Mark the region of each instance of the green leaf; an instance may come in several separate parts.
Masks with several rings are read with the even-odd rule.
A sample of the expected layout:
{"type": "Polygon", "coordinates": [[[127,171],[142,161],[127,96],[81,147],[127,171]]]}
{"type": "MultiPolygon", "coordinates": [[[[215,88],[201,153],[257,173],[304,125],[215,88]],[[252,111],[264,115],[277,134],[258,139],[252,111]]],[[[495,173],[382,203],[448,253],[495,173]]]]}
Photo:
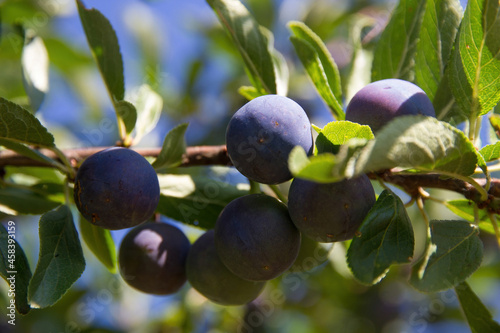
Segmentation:
{"type": "Polygon", "coordinates": [[[0,189],[0,210],[8,214],[17,215],[36,214],[34,215],[42,214],[60,205],[60,202],[53,201],[44,196],[37,193],[27,188],[5,187],[0,189]]]}
{"type": "Polygon", "coordinates": [[[148,85],[144,83],[133,95],[131,101],[135,106],[137,110],[137,120],[135,126],[135,130],[134,143],[138,143],[141,139],[155,128],[160,118],[163,107],[163,98],[148,85]]]}
{"type": "Polygon", "coordinates": [[[238,93],[247,99],[247,100],[251,100],[255,98],[264,95],[254,87],[252,86],[243,86],[238,89],[238,93]]]}
{"type": "Polygon", "coordinates": [[[469,0],[467,6],[456,43],[449,75],[453,94],[462,107],[462,112],[469,117],[476,117],[488,113],[500,100],[500,61],[500,38],[498,32],[500,28],[499,2],[494,0],[469,0]]]}
{"type": "Polygon", "coordinates": [[[85,220],[81,215],[79,219],[79,224],[81,235],[85,243],[98,260],[113,274],[117,272],[117,259],[115,245],[114,241],[109,230],[94,225],[85,220]]]}
{"type": "Polygon", "coordinates": [[[296,37],[309,43],[315,50],[321,62],[326,78],[327,78],[329,87],[338,101],[342,101],[342,96],[341,81],[338,67],[325,44],[317,34],[304,23],[299,21],[293,21],[288,23],[288,26],[296,37]]]}
{"type": "Polygon", "coordinates": [[[372,47],[369,45],[365,48],[363,42],[367,29],[371,29],[377,21],[368,15],[361,15],[349,25],[350,44],[352,45],[352,58],[346,80],[344,80],[343,85],[345,100],[344,102],[346,106],[356,93],[365,86],[371,82],[371,72],[374,52],[372,47]]]}
{"type": "Polygon", "coordinates": [[[295,48],[296,52],[305,68],[305,69],[320,95],[329,107],[334,116],[339,120],[345,119],[345,115],[341,104],[342,98],[342,93],[340,80],[340,76],[337,65],[322,40],[311,29],[301,22],[293,21],[288,24],[293,34],[290,39],[295,48]]]}
{"type": "Polygon", "coordinates": [[[79,237],[74,224],[71,212],[68,206],[64,205],[43,215],[40,219],[39,225],[40,247],[39,259],[28,289],[28,298],[32,307],[39,308],[44,308],[55,304],[66,292],[81,275],[85,268],[85,263],[79,237]]]}
{"type": "Polygon", "coordinates": [[[304,152],[297,148],[292,151],[289,157],[289,168],[293,176],[323,182],[330,182],[353,177],[369,172],[374,172],[393,168],[414,169],[426,172],[432,171],[440,172],[449,176],[458,175],[470,175],[474,173],[477,161],[477,156],[475,148],[462,132],[447,123],[439,121],[432,117],[418,116],[401,116],[392,121],[379,131],[375,139],[369,140],[358,138],[351,139],[340,147],[339,152],[335,155],[327,153],[307,158],[304,152]]]}
{"type": "MultiPolygon", "coordinates": [[[[458,216],[472,223],[475,223],[474,211],[476,206],[472,201],[465,199],[458,199],[454,200],[450,200],[445,202],[445,206],[452,212],[458,216]]],[[[488,212],[484,209],[478,209],[477,214],[478,212],[479,225],[480,229],[487,232],[494,234],[495,232],[492,225],[488,212]]]]}
{"type": "Polygon", "coordinates": [[[496,142],[496,143],[488,145],[482,148],[479,152],[484,158],[486,162],[490,162],[500,158],[500,142],[496,142]]]}
{"type": "Polygon", "coordinates": [[[450,77],[449,73],[451,70],[452,64],[448,64],[445,70],[445,74],[441,80],[438,87],[433,100],[433,104],[436,114],[437,119],[444,121],[456,126],[469,118],[462,110],[459,103],[456,100],[452,91],[451,85],[449,81],[450,77]]]}
{"type": "Polygon", "coordinates": [[[339,147],[354,138],[370,140],[375,138],[369,126],[346,121],[335,121],[329,123],[319,132],[315,142],[318,152],[318,153],[329,152],[335,154],[338,152],[339,147]]]}
{"type": "Polygon", "coordinates": [[[364,284],[371,285],[375,284],[385,277],[391,265],[396,264],[402,264],[410,262],[413,256],[414,246],[414,235],[412,225],[401,199],[389,191],[384,190],[378,198],[377,201],[365,218],[359,230],[359,235],[352,240],[347,253],[347,262],[357,280],[364,284]]]}
{"type": "Polygon", "coordinates": [[[431,100],[433,101],[440,82],[444,76],[445,67],[449,61],[455,38],[458,31],[462,14],[462,9],[459,0],[427,0],[426,10],[424,14],[417,47],[415,61],[415,83],[424,90],[431,100]]]}
{"type": "Polygon", "coordinates": [[[48,53],[43,41],[40,36],[36,36],[34,31],[30,29],[25,31],[25,40],[21,58],[22,66],[23,82],[25,90],[30,100],[30,103],[33,111],[37,111],[40,107],[49,89],[49,62],[48,53]]]}
{"type": "Polygon", "coordinates": [[[266,37],[268,41],[268,49],[270,54],[272,58],[274,69],[276,88],[276,94],[283,96],[286,96],[288,92],[289,75],[289,71],[287,62],[285,57],[278,51],[274,47],[274,36],[271,31],[261,26],[260,28],[262,32],[266,37]]]}
{"type": "Polygon", "coordinates": [[[431,221],[430,225],[431,231],[431,242],[425,257],[414,266],[412,272],[410,280],[410,284],[422,292],[436,292],[449,289],[465,281],[474,271],[478,269],[481,263],[483,255],[483,245],[478,235],[479,233],[477,227],[465,221],[431,221]]]}
{"type": "Polygon", "coordinates": [[[288,163],[289,169],[294,176],[295,177],[302,178],[322,183],[334,182],[341,178],[333,172],[336,165],[336,157],[330,153],[323,153],[316,156],[308,157],[304,149],[297,145],[289,154],[288,163]]]}
{"type": "Polygon", "coordinates": [[[50,158],[46,156],[37,150],[31,148],[21,143],[4,139],[0,139],[0,145],[8,149],[16,152],[24,156],[26,156],[34,160],[42,162],[51,165],[55,166],[56,162],[50,158]]]}
{"type": "Polygon", "coordinates": [[[376,45],[372,67],[372,81],[390,78],[396,78],[413,81],[415,74],[414,72],[417,43],[424,14],[426,5],[426,1],[414,0],[401,0],[395,9],[388,24],[382,33],[380,39],[376,45]]]}
{"type": "Polygon", "coordinates": [[[175,127],[167,133],[163,143],[162,148],[156,160],[151,165],[156,169],[168,168],[177,166],[182,163],[182,157],[186,150],[185,132],[186,132],[189,123],[184,123],[175,127]]]}
{"type": "Polygon", "coordinates": [[[87,39],[89,45],[93,55],[97,62],[98,66],[110,95],[114,101],[118,101],[123,100],[125,90],[124,85],[123,62],[117,37],[115,32],[112,26],[106,17],[96,9],[86,9],[81,1],[77,0],[78,9],[80,17],[87,39]]]}
{"type": "Polygon", "coordinates": [[[462,282],[454,288],[463,312],[471,329],[471,333],[495,333],[500,332],[500,325],[494,321],[492,315],[466,282],[462,282]]]}
{"type": "Polygon", "coordinates": [[[126,133],[129,134],[133,131],[136,124],[137,118],[137,112],[135,106],[128,102],[123,100],[115,102],[115,109],[117,113],[119,121],[124,127],[126,133]]]}
{"type": "Polygon", "coordinates": [[[10,221],[6,223],[8,230],[0,223],[0,274],[8,284],[8,291],[7,296],[11,296],[10,286],[11,282],[15,286],[15,290],[12,295],[15,299],[15,306],[18,312],[22,314],[27,314],[31,308],[28,302],[28,286],[32,275],[29,263],[23,250],[19,243],[16,240],[16,233],[20,231],[16,229],[16,225],[14,221],[10,221]]]}
{"type": "Polygon", "coordinates": [[[0,98],[0,138],[23,143],[43,146],[48,147],[54,147],[54,138],[40,122],[37,118],[33,116],[30,112],[20,106],[1,97],[0,98]]]}
{"type": "Polygon", "coordinates": [[[210,229],[214,228],[217,218],[224,207],[233,200],[241,196],[248,194],[249,188],[248,184],[240,184],[234,185],[210,178],[202,176],[182,175],[169,175],[159,175],[160,189],[161,192],[160,201],[157,208],[159,213],[181,222],[196,226],[203,229],[210,229]]]}
{"type": "Polygon", "coordinates": [[[346,171],[346,175],[355,175],[372,171],[377,171],[396,167],[417,169],[423,171],[440,171],[448,173],[463,175],[470,175],[474,173],[477,161],[476,151],[473,145],[461,131],[444,122],[439,121],[431,117],[417,116],[403,116],[395,119],[379,131],[375,139],[369,141],[346,171]]]}
{"type": "Polygon", "coordinates": [[[309,76],[309,77],[315,86],[318,92],[330,109],[335,118],[340,120],[345,119],[345,115],[341,105],[340,104],[333,94],[329,86],[328,81],[319,57],[317,53],[311,45],[306,41],[291,35],[290,39],[295,48],[296,52],[299,57],[309,76]]]}
{"type": "Polygon", "coordinates": [[[269,41],[266,35],[245,6],[239,0],[207,0],[208,3],[216,13],[224,29],[228,32],[242,57],[253,85],[260,91],[264,93],[273,94],[277,93],[276,75],[273,57],[269,49],[269,41]]]}

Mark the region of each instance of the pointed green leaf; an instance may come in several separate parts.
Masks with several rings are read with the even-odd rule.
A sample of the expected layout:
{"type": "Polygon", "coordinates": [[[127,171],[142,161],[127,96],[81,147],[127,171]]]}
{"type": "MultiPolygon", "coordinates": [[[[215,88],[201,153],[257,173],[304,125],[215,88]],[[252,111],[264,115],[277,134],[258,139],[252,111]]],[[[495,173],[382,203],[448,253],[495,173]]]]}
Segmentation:
{"type": "Polygon", "coordinates": [[[166,175],[159,175],[160,188],[161,194],[158,206],[158,212],[175,220],[205,229],[210,229],[214,228],[217,218],[224,207],[230,202],[238,197],[248,194],[249,188],[248,184],[240,184],[234,185],[210,178],[202,176],[195,176],[183,174],[177,175],[168,174],[166,175]]]}
{"type": "Polygon", "coordinates": [[[18,312],[22,314],[26,314],[31,310],[28,300],[28,287],[32,274],[27,258],[21,246],[16,240],[16,235],[19,231],[14,221],[10,221],[6,223],[7,229],[0,223],[0,276],[2,276],[8,284],[8,291],[7,296],[15,298],[15,306],[18,312]],[[13,289],[11,292],[10,285],[13,284],[13,289]]]}
{"type": "Polygon", "coordinates": [[[403,203],[400,198],[385,189],[378,198],[375,204],[365,218],[359,230],[359,235],[352,240],[347,253],[347,262],[357,280],[364,284],[371,285],[375,284],[385,277],[391,265],[396,264],[402,264],[410,262],[413,256],[414,246],[414,235],[412,225],[403,203]]]}
{"type": "Polygon", "coordinates": [[[49,88],[49,60],[47,50],[41,37],[35,35],[34,31],[30,30],[25,30],[25,40],[22,55],[22,66],[23,82],[25,90],[30,100],[30,103],[33,111],[37,111],[40,107],[49,88]]]}
{"type": "Polygon", "coordinates": [[[414,266],[412,272],[410,280],[411,285],[417,289],[424,292],[436,292],[448,289],[454,287],[463,282],[475,271],[479,268],[483,255],[483,245],[478,235],[479,233],[477,227],[465,221],[431,221],[430,225],[431,231],[431,242],[425,257],[414,266]]]}
{"type": "Polygon", "coordinates": [[[339,147],[348,141],[355,138],[370,140],[375,138],[369,126],[346,121],[335,121],[329,123],[319,132],[315,142],[315,144],[318,150],[318,153],[329,152],[334,154],[338,152],[339,147]]]}
{"type": "Polygon", "coordinates": [[[498,32],[500,28],[500,4],[495,0],[470,0],[465,11],[456,43],[450,70],[450,81],[453,93],[460,104],[465,115],[475,117],[488,113],[500,101],[500,36],[498,32]]]}
{"type": "Polygon", "coordinates": [[[37,150],[29,147],[21,143],[0,138],[0,145],[8,149],[16,152],[24,156],[26,156],[34,160],[39,161],[45,163],[49,165],[55,165],[55,161],[46,156],[37,150]]]}
{"type": "Polygon", "coordinates": [[[87,39],[89,45],[93,55],[97,62],[100,71],[113,102],[123,100],[125,91],[124,86],[123,62],[117,37],[115,31],[107,18],[96,9],[87,9],[80,0],[77,0],[79,14],[87,39]]]}
{"type": "Polygon", "coordinates": [[[122,100],[115,103],[115,109],[117,113],[119,121],[121,122],[124,127],[127,134],[130,134],[134,129],[136,124],[137,118],[137,111],[134,105],[126,101],[122,100]]]}
{"type": "Polygon", "coordinates": [[[186,132],[188,125],[186,122],[177,126],[170,131],[166,136],[164,140],[162,148],[156,160],[151,164],[155,169],[168,168],[177,166],[182,163],[182,157],[186,150],[185,132],[186,132]]]}
{"type": "Polygon", "coordinates": [[[39,259],[28,289],[28,298],[32,307],[39,308],[44,308],[55,304],[66,292],[81,275],[85,268],[85,263],[79,237],[74,224],[71,211],[68,206],[63,205],[58,208],[43,215],[40,219],[39,225],[40,247],[39,259]]]}
{"type": "Polygon", "coordinates": [[[419,36],[417,47],[415,62],[415,83],[423,89],[433,102],[437,90],[441,80],[444,76],[444,71],[450,57],[454,42],[460,23],[462,16],[462,10],[459,0],[427,0],[427,3],[419,36]]]}
{"type": "Polygon", "coordinates": [[[3,98],[0,97],[0,138],[28,144],[38,145],[48,147],[54,147],[54,138],[40,122],[39,120],[28,111],[20,106],[3,98]]]}
{"type": "Polygon", "coordinates": [[[29,189],[12,187],[0,188],[0,211],[16,215],[21,214],[42,214],[60,205],[60,203],[52,200],[44,196],[29,189]]]}
{"type": "Polygon", "coordinates": [[[258,90],[270,94],[277,94],[276,76],[273,58],[269,48],[269,41],[266,35],[262,31],[259,25],[245,6],[238,0],[207,0],[208,3],[216,13],[224,29],[228,32],[242,57],[249,74],[251,80],[258,90]]]}
{"type": "Polygon", "coordinates": [[[299,21],[293,21],[288,23],[289,28],[291,29],[294,35],[298,38],[308,42],[314,49],[318,55],[330,88],[337,100],[341,102],[342,98],[341,81],[338,67],[325,44],[317,34],[304,23],[299,21]]]}
{"type": "Polygon", "coordinates": [[[334,95],[329,85],[323,66],[319,57],[313,46],[312,46],[306,41],[291,35],[290,39],[295,48],[297,54],[307,72],[309,77],[315,86],[318,92],[330,109],[335,118],[341,120],[345,119],[345,115],[341,105],[334,95]]]}
{"type": "Polygon", "coordinates": [[[500,324],[494,321],[492,315],[466,282],[463,282],[454,288],[457,295],[460,305],[470,327],[472,333],[495,333],[500,332],[500,324]]]}
{"type": "Polygon", "coordinates": [[[148,85],[144,84],[136,92],[131,100],[131,101],[137,110],[137,120],[135,126],[135,131],[134,142],[137,143],[146,135],[152,131],[156,126],[160,118],[163,107],[163,98],[148,85]]]}
{"type": "Polygon", "coordinates": [[[376,46],[375,51],[372,68],[372,81],[390,78],[396,78],[413,81],[415,74],[414,72],[416,48],[425,9],[426,5],[426,1],[414,0],[401,0],[395,9],[388,24],[384,30],[376,46]]]}
{"type": "Polygon", "coordinates": [[[94,225],[85,220],[81,215],[79,219],[79,224],[81,235],[85,243],[91,251],[102,264],[112,273],[117,273],[117,261],[115,244],[113,239],[109,230],[94,225]]]}
{"type": "Polygon", "coordinates": [[[313,83],[321,96],[329,107],[336,118],[340,120],[345,118],[344,112],[341,104],[342,98],[342,94],[339,70],[334,60],[323,41],[306,25],[302,22],[296,21],[291,21],[288,25],[294,35],[290,38],[300,59],[313,83]]]}

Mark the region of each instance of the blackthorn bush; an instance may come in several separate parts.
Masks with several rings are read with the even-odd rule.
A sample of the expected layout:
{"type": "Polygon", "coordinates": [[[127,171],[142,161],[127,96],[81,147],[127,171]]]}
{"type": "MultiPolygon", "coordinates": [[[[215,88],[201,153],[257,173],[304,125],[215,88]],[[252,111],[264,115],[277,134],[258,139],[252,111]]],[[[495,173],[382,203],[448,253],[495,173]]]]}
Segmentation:
{"type": "Polygon", "coordinates": [[[170,224],[154,222],[149,222],[138,226],[129,231],[122,241],[119,250],[118,258],[120,273],[127,284],[144,293],[160,295],[172,294],[178,291],[186,281],[185,265],[190,246],[190,242],[182,231],[176,227],[170,224]]]}
{"type": "Polygon", "coordinates": [[[231,201],[223,210],[217,220],[215,228],[215,243],[218,255],[226,267],[234,274],[244,279],[255,281],[261,281],[273,279],[288,269],[296,260],[300,246],[300,233],[291,220],[286,206],[274,198],[264,194],[250,194],[231,201]]]}
{"type": "Polygon", "coordinates": [[[288,208],[292,220],[301,233],[319,242],[334,242],[352,239],[363,220],[375,202],[375,193],[370,181],[366,174],[359,177],[332,183],[319,183],[298,178],[293,179],[289,192],[288,208]]]}
{"type": "Polygon", "coordinates": [[[369,125],[374,133],[391,120],[396,117],[404,115],[418,115],[418,114],[435,117],[435,111],[432,103],[424,91],[419,87],[411,82],[399,79],[385,79],[370,83],[357,92],[350,101],[346,109],[346,120],[358,123],[364,125],[369,125]]]}
{"type": "Polygon", "coordinates": [[[154,169],[146,159],[136,152],[126,148],[114,147],[99,152],[87,158],[80,167],[75,178],[74,197],[76,205],[81,214],[89,221],[95,225],[111,230],[128,228],[141,224],[150,218],[154,213],[158,204],[160,193],[158,178],[154,169]]]}
{"type": "Polygon", "coordinates": [[[313,141],[309,119],[301,106],[289,98],[277,95],[265,95],[253,99],[238,110],[231,119],[228,125],[226,133],[226,141],[228,154],[233,164],[243,175],[252,180],[266,184],[277,184],[290,180],[292,176],[288,168],[288,156],[291,150],[297,145],[302,147],[310,154],[313,148],[313,141]]]}
{"type": "Polygon", "coordinates": [[[235,275],[227,269],[220,259],[215,248],[214,233],[213,229],[206,232],[197,239],[190,249],[187,259],[186,266],[186,270],[187,278],[192,287],[213,302],[223,305],[240,305],[248,303],[257,297],[262,291],[266,282],[262,281],[249,281],[241,278],[235,275]]]}

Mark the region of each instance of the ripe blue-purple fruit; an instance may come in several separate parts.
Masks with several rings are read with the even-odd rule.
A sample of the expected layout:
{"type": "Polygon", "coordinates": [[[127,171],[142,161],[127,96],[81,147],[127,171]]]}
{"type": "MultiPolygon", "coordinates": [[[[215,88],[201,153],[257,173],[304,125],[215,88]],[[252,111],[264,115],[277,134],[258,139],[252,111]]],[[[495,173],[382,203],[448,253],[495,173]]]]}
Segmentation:
{"type": "Polygon", "coordinates": [[[178,291],[186,282],[185,265],[190,246],[190,242],[181,230],[174,226],[165,223],[149,222],[138,226],[129,231],[122,241],[119,249],[118,260],[120,273],[126,283],[138,290],[150,294],[163,295],[172,294],[178,291]]]}
{"type": "Polygon", "coordinates": [[[87,158],[79,168],[75,179],[74,198],[77,207],[84,218],[93,224],[110,230],[129,228],[140,224],[152,217],[158,204],[160,194],[158,178],[154,169],[146,159],[135,151],[126,148],[114,147],[99,152],[87,158]]]}
{"type": "Polygon", "coordinates": [[[213,302],[223,305],[240,305],[248,303],[257,297],[262,291],[265,285],[265,281],[250,281],[240,278],[229,271],[219,258],[215,247],[214,234],[214,230],[209,230],[199,237],[192,246],[188,254],[186,265],[186,270],[187,278],[193,288],[213,302]]]}
{"type": "Polygon", "coordinates": [[[432,103],[424,91],[416,85],[408,81],[397,79],[386,79],[370,83],[356,93],[349,103],[346,109],[346,120],[358,123],[364,125],[369,125],[374,133],[386,124],[396,117],[404,115],[422,115],[435,117],[435,111],[432,103]]]}
{"type": "Polygon", "coordinates": [[[233,164],[239,172],[248,178],[257,182],[268,184],[277,184],[290,180],[292,176],[288,168],[288,157],[291,150],[296,146],[301,146],[307,153],[312,153],[313,141],[310,122],[305,112],[299,104],[289,98],[277,95],[265,95],[253,99],[238,110],[231,119],[228,125],[226,133],[226,141],[228,154],[233,164]]]}
{"type": "Polygon", "coordinates": [[[297,178],[294,179],[289,190],[288,209],[292,220],[302,234],[319,242],[334,242],[352,239],[368,212],[376,201],[374,190],[369,179],[365,174],[359,177],[332,183],[319,183],[297,178]]]}
{"type": "Polygon", "coordinates": [[[231,201],[222,211],[217,220],[215,228],[215,246],[220,259],[232,273],[244,279],[254,281],[263,281],[273,279],[288,269],[294,262],[298,254],[300,246],[300,233],[291,220],[286,206],[274,198],[263,194],[250,194],[231,201]]]}

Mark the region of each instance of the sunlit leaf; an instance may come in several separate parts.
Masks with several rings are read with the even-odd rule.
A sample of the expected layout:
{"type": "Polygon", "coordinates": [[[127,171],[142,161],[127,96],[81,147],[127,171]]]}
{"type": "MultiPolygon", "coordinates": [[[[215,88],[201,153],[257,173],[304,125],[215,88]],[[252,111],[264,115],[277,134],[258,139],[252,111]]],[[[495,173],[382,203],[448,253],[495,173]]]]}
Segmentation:
{"type": "Polygon", "coordinates": [[[415,57],[418,38],[426,5],[426,1],[414,0],[401,0],[395,9],[389,22],[376,45],[372,68],[372,81],[390,78],[396,78],[413,81],[415,74],[415,57]]]}
{"type": "Polygon", "coordinates": [[[273,58],[269,48],[269,41],[266,35],[245,6],[239,0],[207,0],[208,3],[216,13],[221,23],[232,39],[243,59],[249,74],[252,82],[257,89],[267,93],[277,94],[276,77],[273,58]]]}
{"type": "Polygon", "coordinates": [[[33,111],[37,111],[40,107],[45,97],[49,90],[49,62],[48,53],[43,41],[40,36],[36,36],[33,30],[25,30],[25,41],[22,54],[22,65],[23,83],[31,104],[33,111]]]}

